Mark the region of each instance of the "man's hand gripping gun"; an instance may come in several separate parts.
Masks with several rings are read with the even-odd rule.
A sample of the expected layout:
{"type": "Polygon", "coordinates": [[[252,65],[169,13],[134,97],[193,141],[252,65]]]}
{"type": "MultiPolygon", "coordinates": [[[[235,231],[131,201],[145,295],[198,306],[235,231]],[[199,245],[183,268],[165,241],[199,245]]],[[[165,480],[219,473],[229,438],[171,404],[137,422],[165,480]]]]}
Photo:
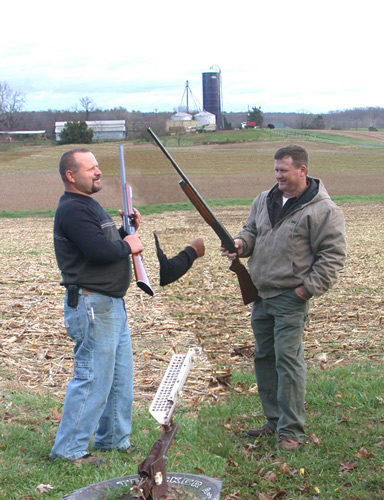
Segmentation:
{"type": "MultiPolygon", "coordinates": [[[[135,232],[133,203],[132,202],[132,188],[126,181],[124,157],[124,150],[122,144],[119,147],[121,182],[123,205],[123,225],[124,229],[127,234],[134,234],[135,232]]],[[[132,260],[137,286],[152,297],[154,294],[144,267],[142,255],[141,254],[132,254],[132,260]]]]}
{"type": "MultiPolygon", "coordinates": [[[[217,219],[201,196],[191,183],[161,142],[151,128],[147,128],[148,131],[158,146],[169,160],[182,179],[179,183],[182,189],[186,195],[209,226],[210,225],[220,239],[223,247],[231,253],[237,252],[233,239],[226,229],[217,219]]],[[[240,261],[237,256],[228,268],[236,273],[240,287],[244,304],[248,304],[257,300],[258,294],[256,289],[246,268],[240,261]]]]}
{"type": "Polygon", "coordinates": [[[193,358],[198,353],[194,348],[190,348],[185,355],[181,354],[174,354],[169,364],[165,374],[154,398],[150,406],[149,411],[155,420],[163,427],[159,438],[154,444],[147,457],[139,464],[138,469],[140,480],[138,484],[133,486],[131,492],[142,499],[146,499],[150,498],[156,500],[167,496],[168,492],[166,469],[166,455],[178,430],[178,424],[174,423],[172,419],[177,399],[183,387],[191,367],[193,358]]]}

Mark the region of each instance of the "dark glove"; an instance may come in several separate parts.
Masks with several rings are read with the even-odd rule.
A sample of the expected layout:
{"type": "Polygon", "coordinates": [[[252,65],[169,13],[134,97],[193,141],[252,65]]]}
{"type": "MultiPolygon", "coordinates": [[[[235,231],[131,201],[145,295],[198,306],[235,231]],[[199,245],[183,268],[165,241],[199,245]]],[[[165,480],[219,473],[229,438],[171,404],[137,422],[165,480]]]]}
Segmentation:
{"type": "Polygon", "coordinates": [[[170,259],[169,260],[160,247],[159,241],[156,233],[154,233],[157,255],[160,266],[160,286],[164,286],[177,280],[185,274],[190,268],[197,257],[197,253],[191,246],[187,246],[186,248],[170,259]]]}

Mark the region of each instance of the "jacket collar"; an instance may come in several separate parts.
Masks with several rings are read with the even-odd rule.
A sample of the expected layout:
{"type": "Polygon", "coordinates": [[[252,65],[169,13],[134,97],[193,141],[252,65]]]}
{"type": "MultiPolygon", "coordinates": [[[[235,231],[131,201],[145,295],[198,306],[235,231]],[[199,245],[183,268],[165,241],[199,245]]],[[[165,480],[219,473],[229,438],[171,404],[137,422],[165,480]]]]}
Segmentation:
{"type": "MultiPolygon", "coordinates": [[[[318,194],[319,190],[320,181],[318,179],[307,177],[307,187],[303,193],[297,198],[297,203],[304,204],[310,201],[318,194]]],[[[276,183],[271,189],[267,195],[268,199],[274,199],[278,196],[281,196],[282,194],[278,187],[278,183],[276,183]]]]}

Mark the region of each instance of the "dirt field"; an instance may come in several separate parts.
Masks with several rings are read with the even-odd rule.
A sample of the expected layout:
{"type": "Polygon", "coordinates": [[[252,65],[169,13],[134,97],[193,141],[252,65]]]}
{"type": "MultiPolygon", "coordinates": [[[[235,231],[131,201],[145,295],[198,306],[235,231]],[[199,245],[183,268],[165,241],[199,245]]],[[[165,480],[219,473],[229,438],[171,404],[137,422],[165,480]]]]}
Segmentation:
{"type": "MultiPolygon", "coordinates": [[[[145,247],[145,263],[156,294],[154,298],[147,298],[133,283],[126,297],[134,346],[136,405],[150,401],[173,352],[185,352],[188,347],[199,346],[203,349],[188,380],[184,398],[193,405],[200,400],[216,401],[225,391],[225,387],[215,384],[234,369],[252,368],[252,336],[249,323],[250,307],[242,305],[235,276],[227,270],[227,263],[219,255],[217,238],[208,226],[193,212],[146,216],[141,232],[145,247]],[[158,234],[164,250],[170,257],[178,252],[193,235],[202,234],[207,246],[206,256],[196,262],[189,273],[178,282],[163,288],[159,287],[158,267],[152,236],[154,229],[158,234]]],[[[72,346],[65,333],[62,317],[63,291],[60,286],[52,245],[52,219],[0,219],[2,237],[0,251],[3,270],[0,285],[0,332],[1,384],[17,388],[24,387],[36,391],[50,391],[61,398],[72,372],[72,346]]],[[[384,204],[360,205],[343,205],[348,231],[349,255],[347,265],[337,286],[322,297],[311,302],[310,321],[304,334],[307,361],[323,369],[357,360],[382,361],[384,344],[383,321],[384,227],[378,222],[384,220],[384,204]]],[[[215,213],[233,234],[240,227],[247,214],[247,208],[217,209],[215,213]]]]}
{"type": "MultiPolygon", "coordinates": [[[[252,198],[259,192],[268,188],[274,183],[273,166],[273,152],[287,142],[274,141],[200,146],[189,148],[171,148],[171,153],[197,188],[205,198],[252,198]]],[[[55,209],[63,188],[56,166],[65,146],[57,146],[46,149],[34,148],[24,151],[24,155],[17,151],[13,153],[0,152],[0,209],[8,210],[27,209],[31,210],[46,209],[55,209]]],[[[384,192],[384,151],[371,151],[351,147],[299,141],[310,153],[310,175],[321,178],[326,185],[331,195],[354,195],[379,194],[384,192]]],[[[125,145],[126,156],[127,180],[133,185],[135,205],[185,201],[185,196],[178,185],[179,178],[169,162],[154,145],[136,146],[129,144],[125,145]]],[[[117,148],[114,143],[92,145],[103,172],[103,189],[96,197],[105,208],[119,208],[121,204],[121,194],[117,148]]]]}
{"type": "Polygon", "coordinates": [[[379,142],[384,143],[384,132],[380,131],[363,131],[351,130],[347,131],[343,130],[336,131],[338,130],[333,130],[332,132],[333,134],[342,135],[355,138],[355,139],[362,140],[379,142]]]}

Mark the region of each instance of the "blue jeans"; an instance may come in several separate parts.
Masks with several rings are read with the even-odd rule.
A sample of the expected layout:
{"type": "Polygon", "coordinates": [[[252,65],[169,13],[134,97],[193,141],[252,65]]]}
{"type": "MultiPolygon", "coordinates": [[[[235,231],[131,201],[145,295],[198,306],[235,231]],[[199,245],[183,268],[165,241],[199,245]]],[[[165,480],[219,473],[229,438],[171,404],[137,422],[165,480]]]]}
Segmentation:
{"type": "Polygon", "coordinates": [[[80,295],[78,306],[74,308],[68,306],[66,297],[64,309],[64,320],[67,333],[75,343],[74,352],[74,376],[68,385],[61,420],[53,447],[50,454],[51,458],[62,457],[71,460],[77,459],[84,455],[94,432],[96,431],[93,444],[94,448],[107,449],[112,448],[125,449],[130,446],[129,437],[131,430],[133,391],[133,360],[130,333],[123,299],[98,294],[80,295]]]}

